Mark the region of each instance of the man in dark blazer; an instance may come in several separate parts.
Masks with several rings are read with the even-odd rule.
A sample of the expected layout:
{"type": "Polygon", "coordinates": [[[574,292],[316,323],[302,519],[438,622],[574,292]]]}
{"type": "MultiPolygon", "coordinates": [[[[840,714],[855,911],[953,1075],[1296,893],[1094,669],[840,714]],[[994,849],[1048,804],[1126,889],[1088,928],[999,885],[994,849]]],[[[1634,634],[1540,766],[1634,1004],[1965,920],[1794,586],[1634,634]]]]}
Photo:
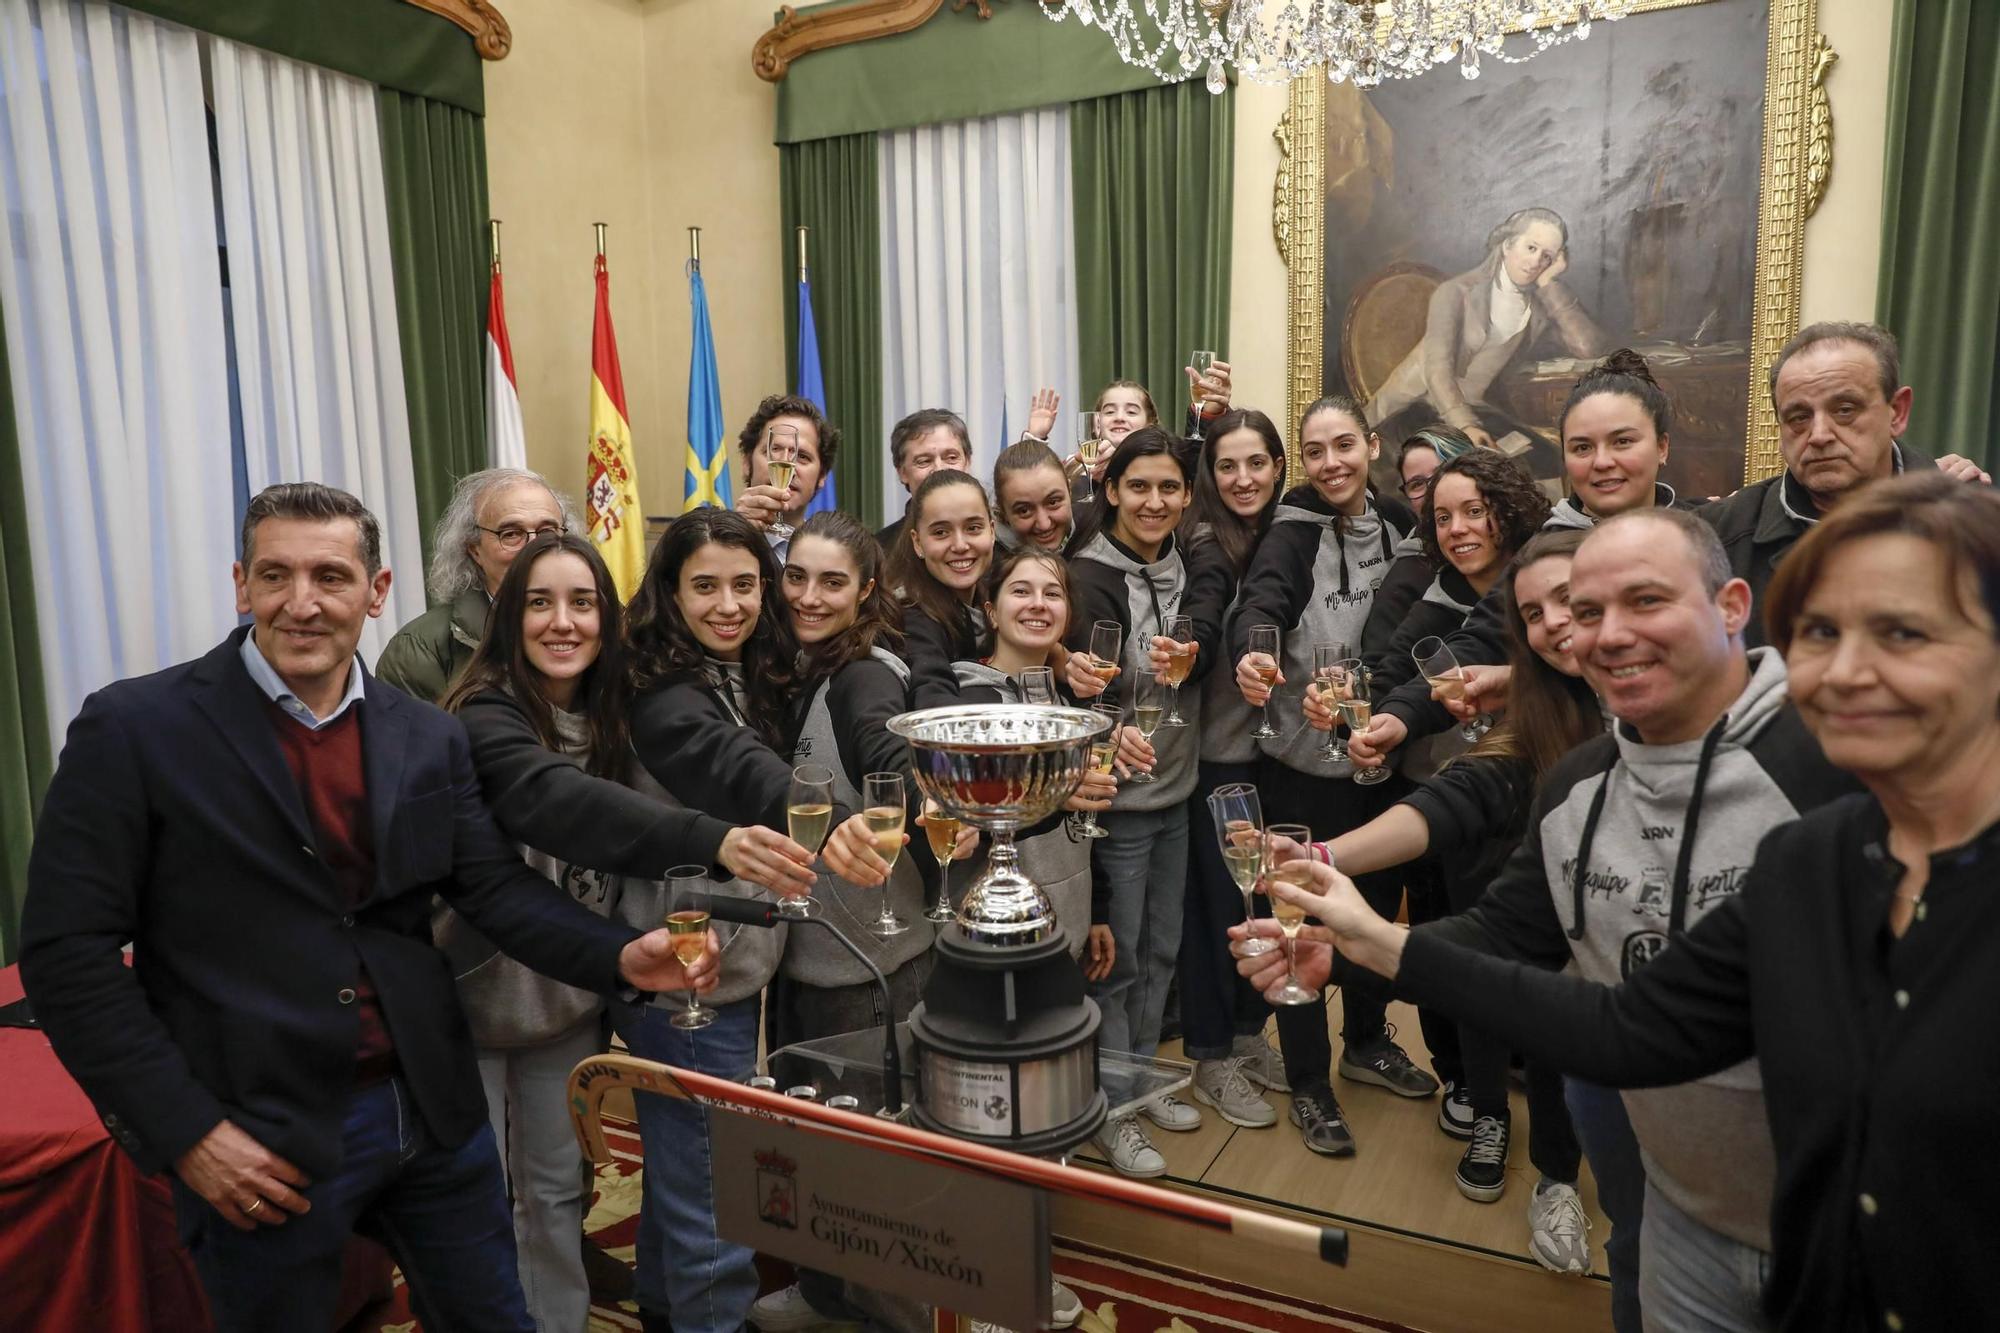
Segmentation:
{"type": "Polygon", "coordinates": [[[354,653],[366,620],[381,613],[390,582],[374,517],[352,496],[320,485],[271,486],[249,504],[235,577],[239,610],[254,619],[202,658],[95,692],[73,722],[37,828],[23,920],[23,981],[57,1053],[122,1146],[146,1169],[174,1171],[179,1218],[221,1330],[326,1328],[334,1308],[344,1241],[357,1228],[388,1243],[433,1327],[528,1330],[504,1186],[467,1026],[429,927],[432,896],[440,894],[512,955],[561,981],[606,992],[712,987],[714,954],[684,973],[663,930],[642,936],[590,914],[527,867],[487,814],[458,721],[368,676],[354,653]]]}

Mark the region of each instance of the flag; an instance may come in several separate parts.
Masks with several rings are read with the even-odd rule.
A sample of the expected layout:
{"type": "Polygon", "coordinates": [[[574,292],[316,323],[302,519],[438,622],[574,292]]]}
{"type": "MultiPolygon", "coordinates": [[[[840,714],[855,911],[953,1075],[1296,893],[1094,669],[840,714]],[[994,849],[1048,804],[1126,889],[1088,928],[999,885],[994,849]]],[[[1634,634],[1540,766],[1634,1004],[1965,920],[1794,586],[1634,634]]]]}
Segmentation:
{"type": "Polygon", "coordinates": [[[487,441],[490,466],[526,469],[527,464],[523,423],[509,335],[505,318],[500,264],[496,258],[491,267],[486,356],[487,399],[487,441]]]}
{"type": "MultiPolygon", "coordinates": [[[[811,401],[824,415],[826,403],[809,279],[804,278],[803,271],[798,286],[798,372],[797,395],[811,401]]],[[[806,509],[807,516],[837,507],[834,478],[828,473],[806,509]]]]}
{"type": "Polygon", "coordinates": [[[685,475],[684,510],[706,505],[728,508],[732,500],[728,452],[724,444],[724,426],[718,375],[708,304],[698,260],[688,264],[693,324],[688,395],[687,444],[685,475]]]}
{"type": "Polygon", "coordinates": [[[621,598],[629,601],[639,586],[644,570],[644,526],[639,504],[628,414],[609,303],[607,265],[601,253],[595,263],[596,302],[593,327],[590,396],[590,443],[586,468],[585,517],[588,535],[608,564],[621,598]]]}

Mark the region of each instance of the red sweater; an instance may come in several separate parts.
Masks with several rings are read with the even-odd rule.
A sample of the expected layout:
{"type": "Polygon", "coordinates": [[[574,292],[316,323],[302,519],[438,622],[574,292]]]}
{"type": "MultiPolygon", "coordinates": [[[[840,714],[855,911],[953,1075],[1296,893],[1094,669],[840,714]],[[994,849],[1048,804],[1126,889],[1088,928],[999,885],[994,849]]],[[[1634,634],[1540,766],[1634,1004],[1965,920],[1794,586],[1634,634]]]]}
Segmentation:
{"type": "MultiPolygon", "coordinates": [[[[360,708],[351,707],[334,721],[316,730],[308,729],[273,702],[267,705],[280,749],[297,784],[314,834],[318,856],[332,873],[345,911],[358,909],[374,889],[376,863],[361,746],[360,708]]],[[[357,976],[351,1001],[356,1006],[359,1024],[356,1054],[357,1082],[374,1082],[393,1071],[394,1047],[374,988],[364,965],[357,957],[357,976]]]]}

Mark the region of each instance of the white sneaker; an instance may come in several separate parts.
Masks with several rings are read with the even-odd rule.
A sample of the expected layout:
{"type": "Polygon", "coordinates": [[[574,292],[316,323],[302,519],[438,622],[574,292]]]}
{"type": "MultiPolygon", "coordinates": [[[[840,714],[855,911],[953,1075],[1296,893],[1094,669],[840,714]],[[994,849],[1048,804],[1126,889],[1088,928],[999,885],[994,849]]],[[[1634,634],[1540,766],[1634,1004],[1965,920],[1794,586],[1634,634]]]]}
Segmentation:
{"type": "Polygon", "coordinates": [[[1276,1112],[1252,1086],[1243,1069],[1243,1060],[1233,1056],[1223,1060],[1202,1060],[1197,1062],[1192,1088],[1195,1099],[1213,1108],[1227,1122],[1244,1128],[1265,1128],[1276,1124],[1276,1112]]]}
{"type": "Polygon", "coordinates": [[[1052,1312],[1051,1327],[1055,1329],[1067,1329],[1074,1325],[1083,1313],[1084,1307],[1079,1296],[1059,1281],[1052,1282],[1052,1312]]]}
{"type": "Polygon", "coordinates": [[[1199,1129],[1202,1122],[1200,1112],[1195,1108],[1172,1093],[1167,1093],[1144,1103],[1140,1109],[1156,1126],[1171,1132],[1189,1132],[1199,1129]]]}
{"type": "Polygon", "coordinates": [[[1590,1225],[1574,1186],[1564,1183],[1544,1181],[1531,1194],[1529,1216],[1531,1231],[1531,1254],[1542,1266],[1556,1273],[1583,1274],[1589,1272],[1589,1253],[1587,1235],[1590,1225]]]}
{"type": "Polygon", "coordinates": [[[1110,1165],[1122,1175],[1139,1178],[1157,1177],[1166,1174],[1166,1164],[1163,1157],[1153,1145],[1134,1115],[1126,1115],[1107,1122],[1093,1140],[1110,1165]]]}
{"type": "Polygon", "coordinates": [[[819,1327],[833,1322],[813,1308],[805,1298],[799,1285],[795,1283],[785,1288],[762,1297],[753,1304],[749,1313],[749,1322],[763,1333],[782,1333],[819,1327]]]}
{"type": "Polygon", "coordinates": [[[1231,1056],[1242,1061],[1242,1073],[1251,1082],[1267,1090],[1289,1094],[1292,1088],[1286,1078],[1281,1054],[1272,1048],[1261,1033],[1235,1036],[1232,1043],[1231,1056]]]}

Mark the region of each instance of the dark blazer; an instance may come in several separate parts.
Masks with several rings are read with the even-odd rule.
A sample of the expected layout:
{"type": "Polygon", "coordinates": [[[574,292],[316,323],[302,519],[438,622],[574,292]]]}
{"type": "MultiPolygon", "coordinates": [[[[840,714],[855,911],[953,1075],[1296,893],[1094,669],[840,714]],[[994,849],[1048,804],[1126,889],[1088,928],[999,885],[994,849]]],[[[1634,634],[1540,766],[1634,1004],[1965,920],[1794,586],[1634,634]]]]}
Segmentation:
{"type": "Polygon", "coordinates": [[[618,989],[617,954],[634,934],[553,893],[500,832],[482,801],[465,734],[456,719],[370,677],[359,717],[378,874],[372,894],[351,910],[315,848],[314,832],[273,730],[269,702],[240,661],[241,628],[203,658],[94,692],[72,724],[37,827],[23,918],[22,980],[60,1059],[93,1101],[115,1138],[147,1169],[166,1169],[225,1117],[317,1180],[337,1171],[358,1031],[354,989],[365,966],[418,1111],[441,1144],[463,1143],[487,1116],[472,1045],[444,956],[431,944],[430,900],[440,894],[512,956],[557,979],[602,992],[618,989]],[[129,969],[119,950],[133,943],[129,969]]]}

